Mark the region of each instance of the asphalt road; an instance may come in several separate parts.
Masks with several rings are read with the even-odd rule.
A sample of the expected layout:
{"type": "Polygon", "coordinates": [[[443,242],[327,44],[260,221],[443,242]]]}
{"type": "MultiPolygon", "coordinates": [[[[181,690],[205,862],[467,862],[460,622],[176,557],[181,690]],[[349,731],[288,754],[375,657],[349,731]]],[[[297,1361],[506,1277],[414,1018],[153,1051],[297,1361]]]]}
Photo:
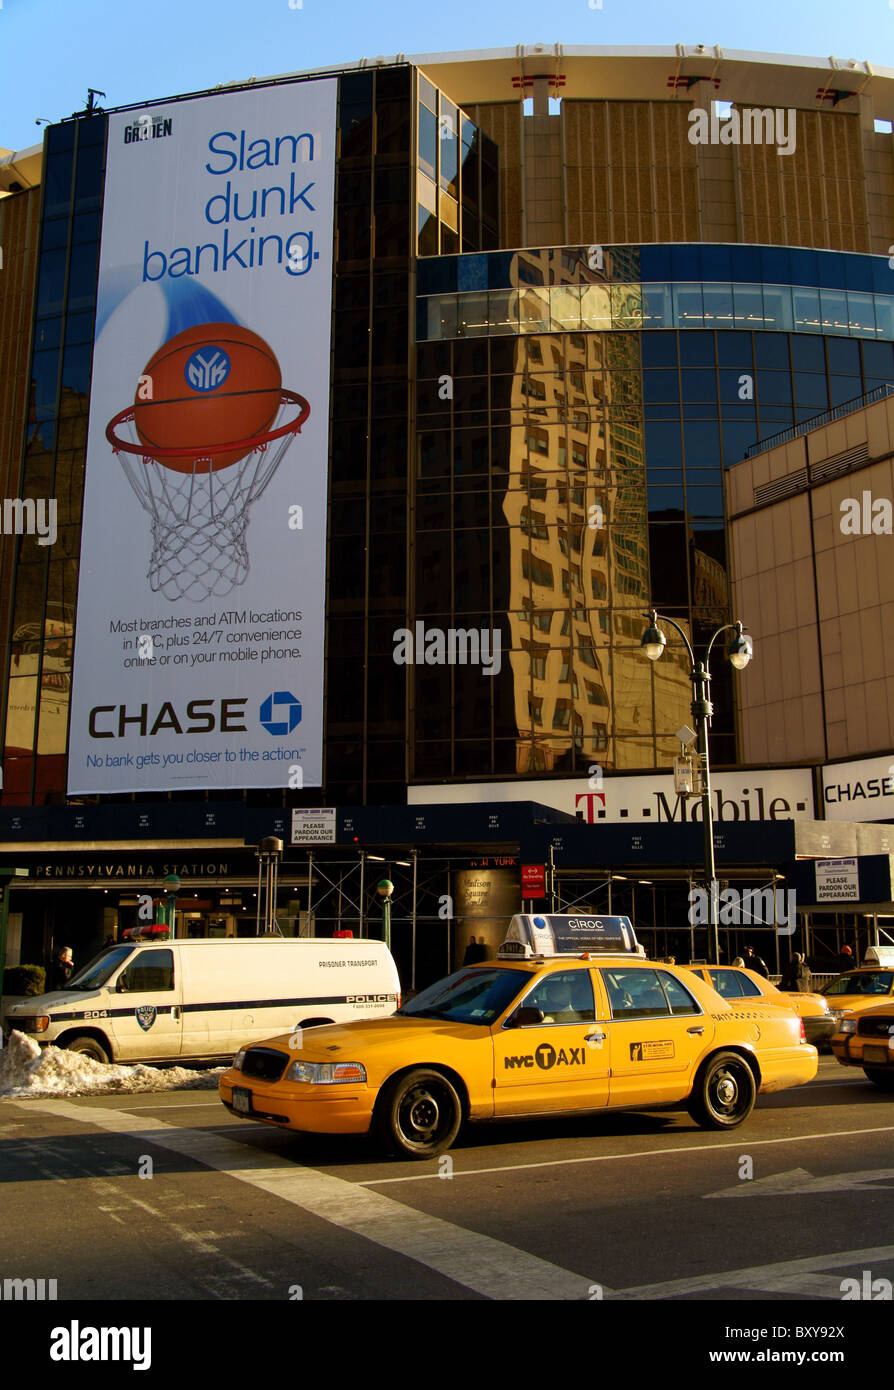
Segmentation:
{"type": "Polygon", "coordinates": [[[816,1080],[805,1087],[762,1098],[747,1123],[731,1134],[701,1132],[684,1112],[635,1112],[471,1128],[444,1159],[423,1163],[383,1160],[365,1140],[305,1140],[227,1115],[213,1091],[0,1102],[0,1178],[4,1216],[0,1277],[56,1278],[59,1299],[120,1300],[150,1289],[152,1300],[712,1300],[841,1303],[843,1279],[879,1290],[894,1279],[894,1099],[824,1056],[816,1080]]]}

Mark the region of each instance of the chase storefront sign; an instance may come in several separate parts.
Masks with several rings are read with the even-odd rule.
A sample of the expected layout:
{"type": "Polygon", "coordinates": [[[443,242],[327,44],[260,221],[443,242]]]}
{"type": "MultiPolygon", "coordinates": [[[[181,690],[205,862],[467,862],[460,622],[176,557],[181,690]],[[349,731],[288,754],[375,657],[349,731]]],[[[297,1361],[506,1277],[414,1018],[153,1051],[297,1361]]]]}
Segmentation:
{"type": "Polygon", "coordinates": [[[894,818],[894,753],[880,757],[832,765],[822,768],[824,815],[826,819],[863,822],[868,821],[881,821],[894,818]]]}

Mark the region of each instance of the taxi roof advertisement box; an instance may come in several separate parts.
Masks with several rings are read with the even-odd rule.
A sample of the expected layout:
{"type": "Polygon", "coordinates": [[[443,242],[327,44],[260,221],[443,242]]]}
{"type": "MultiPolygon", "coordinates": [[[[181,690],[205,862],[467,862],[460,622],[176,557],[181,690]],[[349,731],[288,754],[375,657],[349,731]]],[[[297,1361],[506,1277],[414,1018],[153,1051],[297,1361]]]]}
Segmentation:
{"type": "Polygon", "coordinates": [[[204,97],[110,116],[88,439],[69,758],[68,793],[321,785],[327,455],[334,190],[336,80],[322,79],[204,97]]]}

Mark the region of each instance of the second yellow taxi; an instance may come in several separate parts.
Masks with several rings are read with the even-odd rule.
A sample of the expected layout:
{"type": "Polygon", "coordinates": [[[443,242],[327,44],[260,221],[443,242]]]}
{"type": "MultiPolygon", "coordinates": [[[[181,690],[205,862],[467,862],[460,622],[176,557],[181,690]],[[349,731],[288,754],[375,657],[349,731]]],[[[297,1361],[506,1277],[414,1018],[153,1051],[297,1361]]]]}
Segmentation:
{"type": "Polygon", "coordinates": [[[377,1135],[391,1151],[410,1158],[428,1159],[448,1150],[463,1123],[595,1111],[608,1108],[686,1107],[697,1124],[710,1129],[730,1130],[748,1118],[757,1094],[805,1084],[817,1073],[817,1051],[806,1040],[803,1023],[790,1009],[757,998],[749,1009],[734,1009],[690,970],[622,954],[592,956],[585,952],[577,956],[511,957],[461,969],[419,993],[389,1018],[314,1028],[245,1047],[219,1079],[220,1098],[233,1114],[304,1133],[377,1135]]]}

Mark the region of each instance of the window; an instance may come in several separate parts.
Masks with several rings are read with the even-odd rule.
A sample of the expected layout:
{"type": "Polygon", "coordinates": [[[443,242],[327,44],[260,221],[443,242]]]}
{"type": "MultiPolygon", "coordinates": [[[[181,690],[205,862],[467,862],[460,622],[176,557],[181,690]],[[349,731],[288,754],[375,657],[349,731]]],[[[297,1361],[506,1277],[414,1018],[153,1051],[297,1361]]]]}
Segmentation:
{"type": "MultiPolygon", "coordinates": [[[[666,973],[648,969],[624,968],[606,968],[601,971],[608,995],[613,1019],[632,1019],[671,1016],[672,1006],[662,987],[661,977],[666,973]]],[[[691,1012],[699,1011],[693,1005],[691,1012]]]]}
{"type": "Polygon", "coordinates": [[[143,950],[131,962],[119,978],[118,987],[125,992],[137,993],[170,991],[174,989],[174,976],[173,953],[170,949],[143,950]]]}
{"type": "Polygon", "coordinates": [[[521,513],[520,526],[523,533],[537,539],[549,540],[549,533],[544,514],[533,512],[528,508],[524,508],[521,513]]]}
{"type": "Polygon", "coordinates": [[[530,578],[533,583],[552,588],[554,583],[552,566],[548,562],[540,560],[536,557],[531,555],[527,550],[522,553],[522,570],[524,579],[530,578]]]}
{"type": "Polygon", "coordinates": [[[589,971],[585,969],[555,971],[537,984],[522,1001],[522,1006],[541,1009],[544,1024],[590,1023],[595,1021],[595,1011],[592,984],[589,971]]]}
{"type": "Polygon", "coordinates": [[[741,972],[735,972],[736,978],[740,986],[743,997],[760,997],[762,992],[758,985],[745,974],[741,972]]]}
{"type": "Polygon", "coordinates": [[[533,724],[542,725],[542,698],[533,696],[529,692],[528,697],[528,712],[533,724]]]}
{"type": "Polygon", "coordinates": [[[688,1015],[702,1013],[701,1008],[688,990],[675,976],[665,971],[658,971],[658,977],[667,998],[672,1015],[688,1015]]]}
{"type": "Polygon", "coordinates": [[[726,999],[738,999],[743,996],[739,982],[740,977],[737,972],[722,970],[709,970],[710,982],[715,991],[726,999]]]}
{"type": "Polygon", "coordinates": [[[527,439],[529,451],[549,456],[549,432],[545,429],[533,428],[528,431],[527,439]]]}
{"type": "Polygon", "coordinates": [[[555,729],[565,729],[569,728],[571,710],[570,705],[570,701],[561,699],[556,701],[556,705],[551,726],[555,729]]]}

